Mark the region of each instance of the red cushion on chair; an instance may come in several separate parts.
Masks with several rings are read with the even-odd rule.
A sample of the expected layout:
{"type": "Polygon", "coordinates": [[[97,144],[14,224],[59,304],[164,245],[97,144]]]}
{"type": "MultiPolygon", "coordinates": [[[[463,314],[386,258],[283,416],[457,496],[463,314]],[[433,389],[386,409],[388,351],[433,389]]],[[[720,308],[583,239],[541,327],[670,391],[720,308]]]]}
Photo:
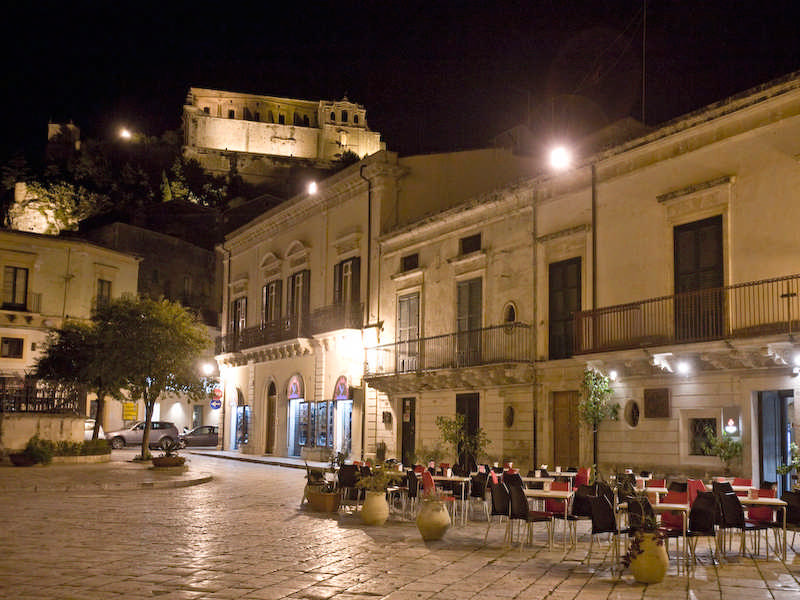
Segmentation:
{"type": "MultiPolygon", "coordinates": [[[[683,516],[679,513],[670,511],[662,513],[661,518],[662,527],[670,529],[678,529],[682,530],[683,526],[683,516]]],[[[685,492],[671,491],[664,495],[661,501],[668,504],[682,504],[687,502],[687,493],[685,492]]]]}
{"type": "Polygon", "coordinates": [[[732,485],[737,486],[752,486],[752,479],[742,478],[738,478],[738,477],[733,479],[733,481],[732,485]]]}
{"type": "MultiPolygon", "coordinates": [[[[748,520],[761,523],[766,522],[771,522],[773,519],[773,510],[771,507],[761,506],[756,506],[748,509],[748,520]]],[[[758,497],[771,498],[775,498],[775,491],[771,489],[758,489],[758,497]]]]}
{"type": "Polygon", "coordinates": [[[705,484],[700,480],[689,479],[687,482],[687,486],[688,500],[690,505],[693,504],[698,492],[702,492],[706,491],[705,484]]]}
{"type": "Polygon", "coordinates": [[[495,485],[499,484],[499,480],[496,473],[492,470],[490,473],[492,479],[492,483],[495,485]]]}
{"type": "MultiPolygon", "coordinates": [[[[565,510],[565,501],[548,498],[545,501],[545,511],[552,513],[557,513],[563,515],[565,510]]],[[[553,481],[551,484],[551,490],[556,491],[567,491],[571,488],[569,482],[559,481],[553,481]]]]}
{"type": "Polygon", "coordinates": [[[582,485],[589,485],[590,472],[590,468],[580,468],[577,473],[574,482],[576,488],[582,485]]]}
{"type": "Polygon", "coordinates": [[[666,487],[666,483],[665,479],[651,479],[645,481],[645,486],[648,487],[660,487],[658,488],[666,487]]]}

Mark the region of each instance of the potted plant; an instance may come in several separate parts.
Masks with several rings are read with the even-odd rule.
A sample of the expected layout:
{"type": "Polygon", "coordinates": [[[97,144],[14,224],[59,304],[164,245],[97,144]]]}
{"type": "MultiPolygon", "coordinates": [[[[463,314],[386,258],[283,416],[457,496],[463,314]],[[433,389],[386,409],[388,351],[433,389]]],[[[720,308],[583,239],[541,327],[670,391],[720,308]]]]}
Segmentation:
{"type": "Polygon", "coordinates": [[[743,446],[741,442],[725,431],[718,437],[710,427],[705,427],[705,433],[706,440],[701,447],[707,456],[716,456],[723,462],[723,472],[725,476],[731,475],[731,464],[740,462],[743,452],[743,446]]]}
{"type": "Polygon", "coordinates": [[[420,498],[420,509],[416,518],[416,525],[424,541],[438,540],[442,538],[450,526],[451,522],[449,513],[444,503],[444,494],[439,490],[433,490],[423,494],[420,498]]]}
{"type": "Polygon", "coordinates": [[[167,440],[161,445],[162,455],[151,458],[153,466],[158,468],[183,466],[185,462],[185,457],[179,455],[178,452],[181,448],[179,441],[167,440]]]}
{"type": "Polygon", "coordinates": [[[598,429],[601,422],[606,419],[618,420],[619,404],[610,401],[612,394],[609,377],[593,369],[586,369],[583,374],[580,397],[578,403],[578,416],[581,421],[592,428],[593,451],[592,449],[593,470],[597,470],[598,460],[598,429]]]}
{"type": "Polygon", "coordinates": [[[337,465],[344,464],[344,455],[341,453],[330,455],[330,464],[326,472],[321,469],[311,468],[306,462],[307,478],[305,496],[308,500],[309,504],[313,510],[321,512],[338,512],[340,501],[340,493],[333,478],[337,465]]]}
{"type": "Polygon", "coordinates": [[[451,446],[457,462],[459,462],[470,471],[477,470],[476,462],[478,457],[482,455],[488,443],[488,439],[483,429],[479,427],[476,431],[470,432],[467,426],[465,414],[456,414],[454,418],[438,416],[435,421],[443,441],[451,446]]]}
{"type": "Polygon", "coordinates": [[[642,583],[659,583],[664,579],[669,563],[664,543],[664,536],[660,531],[654,514],[645,510],[649,505],[645,494],[640,493],[629,498],[628,503],[629,522],[634,532],[627,552],[622,558],[622,564],[626,567],[630,567],[635,580],[642,583]],[[639,505],[637,509],[631,505],[639,505]]]}
{"type": "MultiPolygon", "coordinates": [[[[789,448],[790,458],[788,464],[781,464],[776,468],[777,474],[784,475],[790,474],[794,470],[800,473],[800,450],[795,442],[791,442],[789,448]]],[[[798,478],[796,472],[792,477],[794,479],[798,478]]]]}
{"type": "Polygon", "coordinates": [[[361,508],[361,518],[364,523],[368,525],[383,525],[388,518],[389,512],[389,507],[386,497],[386,491],[388,486],[396,476],[401,476],[400,472],[392,472],[386,469],[377,466],[373,471],[371,475],[361,477],[355,486],[365,490],[366,496],[361,508]]]}

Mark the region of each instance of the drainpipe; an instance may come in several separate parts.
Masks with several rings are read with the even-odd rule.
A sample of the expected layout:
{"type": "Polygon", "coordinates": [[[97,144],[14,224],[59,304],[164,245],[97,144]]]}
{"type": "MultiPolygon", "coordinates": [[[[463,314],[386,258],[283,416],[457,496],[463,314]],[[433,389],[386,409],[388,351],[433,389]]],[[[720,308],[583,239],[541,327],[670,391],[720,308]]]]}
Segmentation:
{"type": "MultiPolygon", "coordinates": [[[[226,267],[226,283],[223,292],[223,303],[221,317],[227,314],[226,308],[229,302],[229,294],[231,278],[231,251],[226,248],[223,241],[219,246],[226,255],[227,264],[226,267]]],[[[223,391],[220,421],[219,449],[224,450],[225,446],[226,430],[225,424],[227,400],[227,386],[220,376],[220,381],[222,384],[222,391],[223,391]]],[[[220,324],[220,330],[223,330],[222,326],[225,325],[224,332],[228,334],[227,326],[224,322],[220,324]]]]}
{"type": "MultiPolygon", "coordinates": [[[[365,315],[364,324],[369,325],[369,315],[371,300],[371,292],[372,232],[372,187],[371,180],[363,175],[364,169],[367,165],[361,164],[359,172],[359,176],[367,182],[368,223],[367,226],[367,265],[365,315]]],[[[364,395],[361,419],[361,461],[365,461],[365,451],[366,433],[365,435],[366,420],[367,386],[364,382],[364,395]]],[[[377,433],[377,399],[376,401],[376,435],[377,433]]]]}
{"type": "Polygon", "coordinates": [[[533,304],[532,309],[533,313],[532,332],[532,355],[531,360],[534,369],[533,376],[533,421],[532,442],[533,446],[532,459],[533,468],[536,469],[538,464],[538,450],[537,446],[538,440],[537,430],[538,426],[538,386],[536,368],[536,359],[538,348],[538,304],[537,299],[538,277],[538,250],[537,246],[538,228],[538,222],[536,212],[537,201],[536,196],[536,190],[532,189],[532,218],[533,222],[532,231],[533,238],[532,243],[533,278],[533,304]]]}
{"type": "Polygon", "coordinates": [[[66,271],[64,277],[65,282],[64,289],[64,293],[62,305],[62,314],[61,312],[62,321],[66,316],[66,305],[68,294],[69,281],[75,277],[70,271],[71,263],[71,248],[67,248],[67,258],[66,271]]]}
{"type": "Polygon", "coordinates": [[[597,175],[596,162],[591,162],[591,217],[592,239],[592,309],[597,310],[597,228],[596,224],[597,216],[597,175]]]}

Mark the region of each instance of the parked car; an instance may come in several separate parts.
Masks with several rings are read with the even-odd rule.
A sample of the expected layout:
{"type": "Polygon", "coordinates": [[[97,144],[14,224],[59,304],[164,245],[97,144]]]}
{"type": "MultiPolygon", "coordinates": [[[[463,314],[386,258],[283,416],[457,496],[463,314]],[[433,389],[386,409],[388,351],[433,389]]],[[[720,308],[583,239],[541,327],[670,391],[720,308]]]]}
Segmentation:
{"type": "MultiPolygon", "coordinates": [[[[84,440],[88,441],[92,439],[93,431],[95,423],[95,419],[90,418],[85,420],[85,431],[84,440]]],[[[104,439],[105,435],[101,424],[98,433],[98,439],[104,439]]]]}
{"type": "MultiPolygon", "coordinates": [[[[107,432],[105,436],[111,443],[112,448],[117,449],[123,448],[127,445],[141,445],[145,423],[141,421],[128,428],[115,431],[107,432]]],[[[170,442],[178,442],[179,438],[179,433],[174,423],[161,421],[153,421],[148,446],[151,448],[160,448],[170,442]]]]}
{"type": "Polygon", "coordinates": [[[178,436],[182,447],[191,446],[216,446],[218,442],[218,426],[199,426],[186,433],[178,436]]]}

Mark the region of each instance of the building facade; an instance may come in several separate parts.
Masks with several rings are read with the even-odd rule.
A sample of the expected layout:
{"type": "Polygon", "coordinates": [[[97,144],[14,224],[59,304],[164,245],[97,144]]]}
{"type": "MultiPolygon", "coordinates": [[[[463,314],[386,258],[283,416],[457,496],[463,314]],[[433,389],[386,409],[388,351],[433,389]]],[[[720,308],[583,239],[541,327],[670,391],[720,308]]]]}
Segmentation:
{"type": "Polygon", "coordinates": [[[206,89],[193,87],[189,91],[183,110],[184,156],[198,160],[207,171],[218,174],[229,174],[232,169],[250,183],[267,184],[276,189],[280,187],[280,182],[299,166],[327,170],[348,150],[361,158],[381,150],[380,134],[368,128],[365,107],[344,98],[338,101],[311,101],[206,89]]]}
{"type": "Polygon", "coordinates": [[[381,233],[458,205],[474,195],[484,193],[523,175],[527,163],[500,149],[403,158],[383,150],[318,183],[316,192],[298,195],[230,234],[219,249],[225,265],[224,335],[218,340],[217,357],[225,390],[225,448],[241,448],[243,452],[327,459],[334,450],[355,458],[374,456],[377,445],[384,441],[391,456],[397,453],[402,410],[398,400],[364,383],[365,343],[374,347],[386,326],[381,292],[384,264],[379,258],[381,233]]]}
{"type": "MultiPolygon", "coordinates": [[[[0,260],[2,264],[2,283],[3,297],[0,312],[0,384],[4,393],[22,389],[25,378],[32,370],[45,345],[50,331],[60,327],[65,319],[89,319],[96,304],[127,294],[136,294],[138,260],[132,256],[77,239],[3,230],[0,233],[0,260]]],[[[89,404],[83,407],[85,415],[91,413],[89,404]]]]}

